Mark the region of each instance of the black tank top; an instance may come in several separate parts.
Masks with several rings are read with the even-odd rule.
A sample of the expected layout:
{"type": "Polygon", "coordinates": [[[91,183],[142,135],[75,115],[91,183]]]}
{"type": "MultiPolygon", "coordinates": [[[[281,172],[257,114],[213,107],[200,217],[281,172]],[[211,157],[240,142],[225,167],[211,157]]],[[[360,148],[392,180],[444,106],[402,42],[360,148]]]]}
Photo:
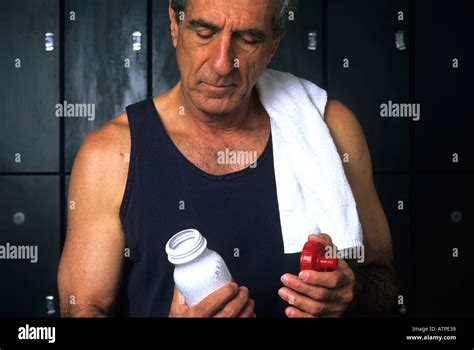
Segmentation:
{"type": "Polygon", "coordinates": [[[299,254],[284,254],[276,190],[271,136],[255,167],[251,167],[235,172],[218,176],[207,173],[194,165],[181,153],[167,133],[151,98],[127,107],[128,118],[131,135],[131,154],[125,194],[119,211],[129,253],[124,281],[128,300],[128,317],[168,317],[174,285],[173,276],[174,266],[167,259],[165,245],[169,238],[181,230],[192,228],[199,230],[207,240],[209,249],[215,250],[223,257],[233,277],[238,284],[248,287],[251,297],[255,300],[257,317],[284,317],[285,302],[280,299],[278,291],[282,286],[279,278],[285,273],[298,273],[299,254]]]}

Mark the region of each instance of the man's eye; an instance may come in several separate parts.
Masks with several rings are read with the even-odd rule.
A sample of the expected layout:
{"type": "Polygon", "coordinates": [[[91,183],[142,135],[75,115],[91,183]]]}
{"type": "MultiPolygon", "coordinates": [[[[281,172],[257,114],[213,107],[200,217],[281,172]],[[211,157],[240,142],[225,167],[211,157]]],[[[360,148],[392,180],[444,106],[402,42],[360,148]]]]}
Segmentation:
{"type": "Polygon", "coordinates": [[[246,38],[245,37],[241,37],[241,40],[246,44],[250,45],[254,45],[258,43],[258,40],[246,38]]]}
{"type": "Polygon", "coordinates": [[[212,37],[214,34],[214,32],[206,31],[204,32],[196,32],[198,36],[199,37],[204,39],[208,39],[212,37]]]}

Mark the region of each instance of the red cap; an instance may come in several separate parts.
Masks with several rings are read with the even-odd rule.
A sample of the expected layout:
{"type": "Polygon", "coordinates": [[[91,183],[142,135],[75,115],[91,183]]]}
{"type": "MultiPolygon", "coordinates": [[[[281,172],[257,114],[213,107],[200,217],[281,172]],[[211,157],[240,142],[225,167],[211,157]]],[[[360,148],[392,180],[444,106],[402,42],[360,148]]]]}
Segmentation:
{"type": "Polygon", "coordinates": [[[332,258],[327,258],[325,255],[325,247],[322,243],[311,241],[305,242],[305,244],[301,253],[300,260],[300,270],[312,270],[320,272],[325,271],[332,271],[337,269],[338,263],[338,259],[332,258]]]}

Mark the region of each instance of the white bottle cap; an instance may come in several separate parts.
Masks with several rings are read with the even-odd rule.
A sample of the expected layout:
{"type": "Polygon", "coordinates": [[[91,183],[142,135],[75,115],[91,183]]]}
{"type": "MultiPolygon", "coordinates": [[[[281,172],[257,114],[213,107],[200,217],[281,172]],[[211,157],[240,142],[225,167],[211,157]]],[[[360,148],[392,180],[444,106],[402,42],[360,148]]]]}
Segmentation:
{"type": "Polygon", "coordinates": [[[179,232],[169,239],[166,245],[165,249],[168,255],[168,260],[175,265],[182,264],[189,262],[198,257],[207,247],[207,242],[205,238],[200,234],[200,232],[194,229],[187,229],[179,232]]]}

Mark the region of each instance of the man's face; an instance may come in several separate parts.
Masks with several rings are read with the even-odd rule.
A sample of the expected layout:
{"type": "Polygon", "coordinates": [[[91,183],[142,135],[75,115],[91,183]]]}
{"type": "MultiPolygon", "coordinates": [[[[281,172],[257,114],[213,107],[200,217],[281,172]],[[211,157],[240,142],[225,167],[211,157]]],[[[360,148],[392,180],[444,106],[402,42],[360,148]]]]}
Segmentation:
{"type": "Polygon", "coordinates": [[[224,115],[232,112],[238,108],[244,99],[250,95],[253,87],[278,47],[279,40],[274,40],[272,32],[272,21],[278,1],[276,0],[188,0],[185,17],[179,26],[175,23],[174,13],[170,12],[173,42],[176,49],[178,66],[180,71],[183,90],[186,95],[199,110],[207,114],[224,115]]]}

